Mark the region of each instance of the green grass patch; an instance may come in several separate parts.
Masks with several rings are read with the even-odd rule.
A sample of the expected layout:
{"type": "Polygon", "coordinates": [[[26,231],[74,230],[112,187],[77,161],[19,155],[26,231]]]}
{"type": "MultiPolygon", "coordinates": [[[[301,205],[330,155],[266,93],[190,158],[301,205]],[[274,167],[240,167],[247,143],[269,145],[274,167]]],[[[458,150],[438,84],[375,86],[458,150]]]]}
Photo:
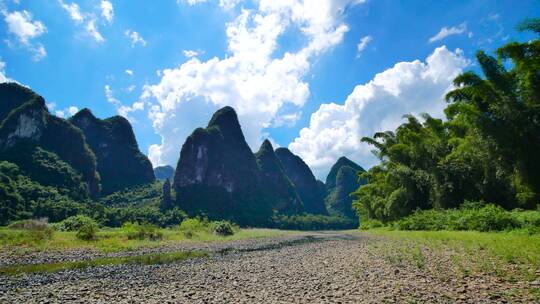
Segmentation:
{"type": "MultiPolygon", "coordinates": [[[[498,232],[450,231],[395,231],[383,229],[367,230],[368,235],[379,237],[389,238],[398,242],[400,247],[406,248],[407,253],[419,268],[423,268],[427,262],[425,251],[429,250],[431,254],[448,255],[455,268],[464,275],[472,273],[491,273],[509,279],[534,280],[536,271],[540,268],[540,234],[531,235],[517,231],[513,232],[498,232]]],[[[404,253],[399,250],[388,249],[393,260],[403,260],[404,253]]]]}
{"type": "Polygon", "coordinates": [[[0,268],[0,275],[11,276],[27,273],[51,273],[65,270],[82,269],[90,267],[94,267],[114,265],[125,265],[129,264],[144,265],[169,264],[188,259],[202,257],[206,257],[208,254],[204,252],[194,251],[184,251],[180,252],[176,252],[123,257],[116,257],[100,258],[86,261],[66,262],[55,263],[35,264],[19,265],[0,268]]]}
{"type": "Polygon", "coordinates": [[[247,239],[275,237],[296,232],[271,229],[241,229],[232,235],[224,236],[213,233],[211,229],[194,230],[188,237],[181,229],[160,229],[158,230],[161,235],[161,239],[153,240],[150,238],[132,238],[132,230],[121,228],[108,228],[100,229],[96,234],[95,239],[88,241],[78,239],[75,231],[55,231],[51,238],[44,238],[32,231],[21,229],[10,229],[5,227],[0,229],[0,250],[5,249],[13,249],[22,254],[33,251],[63,250],[70,249],[94,249],[103,252],[114,252],[134,250],[144,247],[155,247],[172,245],[183,242],[220,242],[247,239]]]}

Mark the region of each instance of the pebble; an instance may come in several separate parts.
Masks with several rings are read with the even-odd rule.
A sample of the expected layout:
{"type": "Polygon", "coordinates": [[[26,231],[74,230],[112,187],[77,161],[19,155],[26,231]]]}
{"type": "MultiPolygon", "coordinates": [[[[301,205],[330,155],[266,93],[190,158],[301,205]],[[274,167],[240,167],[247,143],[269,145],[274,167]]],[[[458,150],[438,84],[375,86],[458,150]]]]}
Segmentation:
{"type": "MultiPolygon", "coordinates": [[[[505,292],[515,289],[515,285],[503,282],[495,284],[497,278],[488,276],[478,277],[439,277],[434,266],[445,267],[444,274],[451,275],[451,259],[434,258],[426,252],[428,262],[425,268],[420,269],[413,264],[400,264],[399,269],[385,258],[384,250],[392,250],[392,240],[370,238],[359,234],[351,235],[336,233],[310,233],[266,239],[257,239],[209,244],[186,244],[170,247],[144,249],[120,253],[126,255],[183,250],[187,248],[205,250],[212,253],[211,258],[200,258],[167,265],[122,265],[99,267],[46,274],[37,274],[14,277],[0,277],[0,303],[148,303],[152,304],[173,303],[392,303],[487,303],[498,302],[525,303],[534,301],[520,294],[505,292]],[[514,298],[507,299],[505,294],[511,294],[514,298]]],[[[72,253],[68,252],[66,257],[45,253],[32,255],[36,262],[67,259],[73,259],[72,253]]],[[[93,258],[102,254],[81,251],[79,259],[93,258]]],[[[10,257],[10,263],[19,263],[29,259],[10,257]]]]}

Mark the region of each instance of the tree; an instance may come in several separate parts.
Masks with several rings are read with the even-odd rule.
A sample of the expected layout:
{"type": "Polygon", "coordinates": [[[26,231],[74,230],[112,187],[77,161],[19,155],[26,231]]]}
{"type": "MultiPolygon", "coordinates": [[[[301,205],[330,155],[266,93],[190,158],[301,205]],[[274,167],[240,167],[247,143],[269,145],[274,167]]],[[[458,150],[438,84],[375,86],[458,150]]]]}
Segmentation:
{"type": "MultiPolygon", "coordinates": [[[[423,122],[408,114],[404,117],[408,120],[393,131],[380,132],[371,137],[364,137],[362,141],[374,146],[374,152],[381,162],[360,176],[368,180],[368,184],[361,187],[353,194],[356,198],[353,205],[360,217],[375,218],[384,221],[391,221],[407,215],[418,209],[443,208],[457,208],[466,200],[487,202],[497,204],[507,209],[518,208],[534,209],[540,198],[540,40],[532,40],[524,43],[512,42],[498,49],[496,58],[480,50],[477,54],[477,60],[484,75],[466,71],[454,80],[455,89],[449,92],[446,97],[449,104],[445,111],[447,118],[446,122],[423,114],[423,122]]],[[[540,33],[540,19],[530,19],[521,24],[519,28],[540,33]]]]}

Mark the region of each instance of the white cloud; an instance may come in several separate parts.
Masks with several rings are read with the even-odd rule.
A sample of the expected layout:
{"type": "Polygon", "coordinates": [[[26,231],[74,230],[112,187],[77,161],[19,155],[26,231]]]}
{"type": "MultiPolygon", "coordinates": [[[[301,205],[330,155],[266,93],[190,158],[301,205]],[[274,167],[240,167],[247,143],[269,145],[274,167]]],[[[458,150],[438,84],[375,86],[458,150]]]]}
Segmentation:
{"type": "Polygon", "coordinates": [[[444,101],[444,95],[452,86],[452,80],[470,63],[463,56],[462,51],[458,49],[453,52],[443,46],[436,49],[424,62],[417,60],[410,62],[401,62],[378,74],[368,83],[356,86],[343,104],[330,103],[321,105],[319,109],[311,115],[309,126],[301,130],[299,136],[289,144],[290,150],[301,156],[312,169],[318,178],[324,178],[332,164],[341,156],[347,156],[366,168],[376,164],[376,159],[370,152],[372,147],[360,142],[361,137],[370,136],[379,131],[393,130],[403,122],[402,115],[409,114],[428,113],[436,117],[444,117],[443,110],[446,105],[444,101]]]}
{"type": "Polygon", "coordinates": [[[96,20],[94,19],[90,19],[87,24],[86,26],[86,30],[88,33],[96,42],[101,43],[105,41],[105,40],[101,34],[98,30],[95,24],[96,20]]]}
{"type": "Polygon", "coordinates": [[[443,39],[449,36],[461,34],[467,31],[467,27],[465,22],[457,26],[453,27],[444,27],[434,36],[429,39],[429,42],[432,43],[443,39]]]}
{"type": "Polygon", "coordinates": [[[113,92],[109,84],[105,85],[104,90],[105,95],[108,102],[116,106],[120,106],[121,104],[121,102],[113,96],[113,92]]]}
{"type": "Polygon", "coordinates": [[[1,61],[0,62],[0,83],[8,82],[11,80],[6,76],[5,71],[5,62],[1,61]]]}
{"type": "Polygon", "coordinates": [[[56,105],[55,103],[49,103],[51,104],[47,104],[47,109],[48,107],[49,111],[53,112],[55,116],[62,118],[64,118],[75,115],[79,110],[79,108],[75,106],[70,106],[64,109],[60,109],[56,110],[55,111],[56,105]]]}
{"type": "Polygon", "coordinates": [[[62,1],[64,0],[58,0],[63,9],[69,14],[71,19],[77,23],[81,23],[84,19],[84,17],[80,10],[80,7],[75,3],[67,4],[62,1]]]}
{"type": "Polygon", "coordinates": [[[368,44],[372,41],[372,37],[368,35],[369,36],[362,37],[360,41],[357,45],[357,56],[360,56],[362,53],[366,48],[368,44]]]}
{"type": "Polygon", "coordinates": [[[101,6],[101,14],[105,19],[108,23],[112,23],[114,15],[114,13],[113,6],[111,2],[106,0],[102,0],[101,3],[100,8],[101,6]]]}
{"type": "MultiPolygon", "coordinates": [[[[231,9],[243,1],[244,0],[219,0],[219,6],[225,9],[231,9]]],[[[207,0],[183,0],[183,3],[184,2],[190,5],[196,5],[202,3],[207,2],[207,0]]],[[[182,1],[178,0],[177,1],[178,3],[182,2],[182,1]]]]}
{"type": "Polygon", "coordinates": [[[70,115],[71,116],[75,115],[79,110],[78,107],[74,106],[70,106],[68,109],[68,112],[70,115]]]}
{"type": "Polygon", "coordinates": [[[9,12],[5,10],[2,10],[6,24],[8,25],[8,31],[17,37],[18,41],[26,48],[33,53],[32,60],[38,61],[44,58],[47,54],[43,45],[39,43],[35,44],[31,43],[31,40],[36,38],[47,32],[47,29],[43,23],[33,19],[32,14],[25,10],[19,11],[9,12]]]}
{"type": "Polygon", "coordinates": [[[32,59],[35,61],[39,61],[45,57],[46,57],[47,54],[45,49],[43,45],[40,44],[33,48],[32,49],[33,54],[32,59]]]}
{"type": "Polygon", "coordinates": [[[184,56],[190,58],[198,56],[200,54],[196,51],[192,50],[183,50],[183,52],[184,56]]]}
{"type": "Polygon", "coordinates": [[[264,129],[296,121],[298,116],[298,111],[305,103],[310,93],[309,86],[303,79],[308,73],[312,62],[319,55],[341,42],[348,27],[343,22],[343,15],[346,7],[361,2],[356,0],[260,0],[256,9],[250,10],[242,9],[234,20],[226,24],[226,33],[228,41],[228,55],[222,59],[215,57],[207,61],[201,61],[197,58],[192,58],[180,66],[162,70],[160,83],[144,86],[141,98],[149,103],[149,117],[157,134],[161,135],[161,143],[150,147],[149,156],[154,165],[175,163],[184,140],[194,128],[206,125],[210,117],[215,110],[226,105],[232,106],[236,109],[247,140],[252,149],[257,149],[265,133],[264,129]],[[285,52],[281,57],[275,58],[274,53],[278,47],[278,38],[289,27],[299,28],[306,42],[297,52],[285,52]]]}
{"type": "Polygon", "coordinates": [[[138,32],[134,31],[128,29],[128,30],[125,31],[125,36],[129,38],[131,42],[131,46],[133,47],[139,44],[143,46],[146,46],[147,43],[143,38],[138,32]]]}
{"type": "Polygon", "coordinates": [[[9,13],[3,10],[4,19],[8,26],[8,30],[18,38],[21,43],[25,44],[29,44],[29,40],[40,36],[45,33],[47,29],[42,22],[38,21],[33,21],[31,13],[27,11],[23,10],[24,11],[17,11],[9,13]]]}
{"type": "Polygon", "coordinates": [[[104,91],[107,101],[113,105],[116,109],[118,114],[133,122],[135,121],[133,118],[129,117],[129,113],[131,112],[144,110],[144,101],[138,101],[134,102],[131,106],[124,105],[121,101],[114,97],[112,88],[108,84],[104,86],[104,91]]]}
{"type": "Polygon", "coordinates": [[[127,75],[132,76],[133,76],[134,73],[133,70],[129,69],[126,69],[125,72],[127,75]]]}

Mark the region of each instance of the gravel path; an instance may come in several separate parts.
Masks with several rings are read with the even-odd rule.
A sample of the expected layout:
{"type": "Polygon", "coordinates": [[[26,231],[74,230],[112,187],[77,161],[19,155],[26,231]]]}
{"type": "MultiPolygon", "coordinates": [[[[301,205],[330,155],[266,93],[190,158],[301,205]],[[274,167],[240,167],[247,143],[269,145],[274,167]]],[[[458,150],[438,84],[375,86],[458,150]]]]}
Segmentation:
{"type": "Polygon", "coordinates": [[[0,277],[0,303],[236,303],[532,303],[533,299],[510,292],[516,289],[525,288],[521,283],[508,283],[489,276],[457,278],[437,276],[427,269],[421,269],[413,265],[395,266],[379,255],[372,245],[387,241],[364,236],[333,233],[311,233],[298,236],[289,236],[270,239],[247,240],[223,244],[201,245],[213,253],[207,258],[200,258],[167,265],[154,265],[150,266],[130,265],[98,267],[47,274],[38,274],[15,277],[0,277]]]}

